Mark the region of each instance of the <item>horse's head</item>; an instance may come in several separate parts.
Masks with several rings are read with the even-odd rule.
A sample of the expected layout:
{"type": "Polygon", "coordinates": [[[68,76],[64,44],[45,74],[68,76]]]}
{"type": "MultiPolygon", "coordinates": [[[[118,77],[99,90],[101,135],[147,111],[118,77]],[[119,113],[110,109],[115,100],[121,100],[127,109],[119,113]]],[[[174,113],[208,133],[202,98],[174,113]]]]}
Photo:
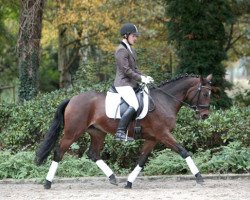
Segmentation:
{"type": "Polygon", "coordinates": [[[199,119],[205,119],[208,117],[209,113],[209,109],[211,92],[211,82],[212,76],[211,74],[206,77],[208,78],[202,78],[201,76],[200,80],[198,84],[190,88],[188,91],[186,98],[189,102],[191,106],[196,112],[197,113],[196,117],[199,119]]]}

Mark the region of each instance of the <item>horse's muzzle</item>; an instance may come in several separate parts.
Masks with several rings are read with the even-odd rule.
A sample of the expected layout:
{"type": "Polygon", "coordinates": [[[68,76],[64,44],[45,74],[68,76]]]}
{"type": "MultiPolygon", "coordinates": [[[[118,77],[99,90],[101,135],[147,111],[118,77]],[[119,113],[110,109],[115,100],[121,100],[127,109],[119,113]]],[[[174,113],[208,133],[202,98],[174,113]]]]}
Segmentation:
{"type": "Polygon", "coordinates": [[[202,116],[201,114],[201,119],[204,120],[208,118],[209,116],[209,114],[203,114],[202,116]]]}
{"type": "Polygon", "coordinates": [[[207,110],[203,111],[197,111],[196,114],[196,119],[204,120],[208,118],[209,116],[209,111],[207,110]]]}

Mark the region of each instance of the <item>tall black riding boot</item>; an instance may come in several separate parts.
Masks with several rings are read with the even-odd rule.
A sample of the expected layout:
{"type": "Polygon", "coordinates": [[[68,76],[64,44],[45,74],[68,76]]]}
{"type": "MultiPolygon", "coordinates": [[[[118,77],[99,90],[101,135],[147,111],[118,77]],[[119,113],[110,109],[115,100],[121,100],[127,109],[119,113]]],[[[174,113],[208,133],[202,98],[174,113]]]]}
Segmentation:
{"type": "Polygon", "coordinates": [[[135,112],[135,109],[134,108],[130,106],[123,115],[120,120],[116,134],[115,139],[118,140],[129,141],[133,141],[134,139],[130,137],[127,137],[126,133],[127,129],[128,126],[135,112]]]}

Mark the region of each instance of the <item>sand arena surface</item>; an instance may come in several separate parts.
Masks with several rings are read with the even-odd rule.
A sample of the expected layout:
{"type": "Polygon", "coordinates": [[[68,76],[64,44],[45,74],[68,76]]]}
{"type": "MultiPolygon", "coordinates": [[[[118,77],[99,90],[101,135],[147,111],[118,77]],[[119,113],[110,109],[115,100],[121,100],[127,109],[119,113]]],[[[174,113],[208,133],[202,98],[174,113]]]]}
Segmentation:
{"type": "Polygon", "coordinates": [[[118,178],[119,184],[118,186],[111,185],[106,178],[99,177],[72,179],[55,179],[51,189],[47,190],[43,189],[43,184],[28,180],[22,181],[4,180],[0,181],[0,200],[49,200],[47,199],[56,200],[84,200],[82,199],[91,200],[106,200],[104,199],[113,200],[129,200],[133,199],[148,200],[166,200],[170,199],[179,200],[250,200],[250,175],[245,176],[223,177],[207,176],[209,177],[204,176],[205,182],[203,186],[196,184],[195,180],[186,176],[171,176],[149,177],[138,177],[134,184],[132,189],[123,189],[126,182],[126,178],[118,178]]]}

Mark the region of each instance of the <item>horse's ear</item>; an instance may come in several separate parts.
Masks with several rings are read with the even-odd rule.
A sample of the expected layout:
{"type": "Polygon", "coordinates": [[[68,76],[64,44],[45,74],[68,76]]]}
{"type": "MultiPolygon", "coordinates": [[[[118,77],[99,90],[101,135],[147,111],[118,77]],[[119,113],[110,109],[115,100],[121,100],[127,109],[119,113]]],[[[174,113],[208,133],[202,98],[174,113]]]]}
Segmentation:
{"type": "Polygon", "coordinates": [[[212,74],[209,74],[206,79],[207,79],[207,81],[211,82],[212,76],[212,74]]]}
{"type": "Polygon", "coordinates": [[[205,78],[204,79],[201,75],[200,78],[202,84],[207,84],[207,83],[211,84],[212,74],[209,75],[205,78]]]}

